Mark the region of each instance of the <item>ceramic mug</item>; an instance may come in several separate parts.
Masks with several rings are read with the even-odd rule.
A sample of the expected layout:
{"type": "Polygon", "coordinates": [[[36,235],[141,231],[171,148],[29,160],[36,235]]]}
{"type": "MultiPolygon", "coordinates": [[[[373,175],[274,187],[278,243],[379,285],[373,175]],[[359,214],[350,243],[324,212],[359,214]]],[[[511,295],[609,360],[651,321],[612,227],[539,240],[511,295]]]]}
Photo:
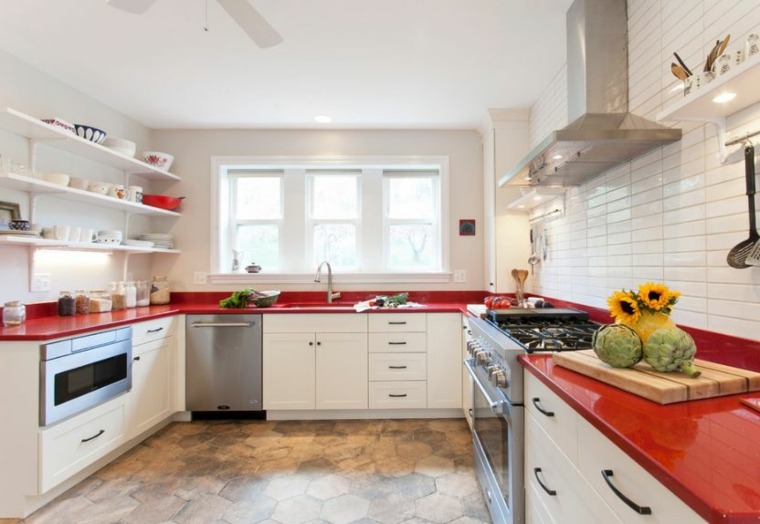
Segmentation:
{"type": "Polygon", "coordinates": [[[68,240],[74,242],[80,242],[81,228],[76,226],[71,226],[69,230],[69,235],[68,240]]]}
{"type": "Polygon", "coordinates": [[[80,242],[84,242],[89,243],[93,241],[94,229],[90,228],[81,228],[81,230],[79,240],[80,242]]]}
{"type": "Polygon", "coordinates": [[[111,185],[108,191],[108,195],[120,199],[127,199],[129,194],[126,188],[122,185],[118,184],[113,184],[115,185],[111,185]]]}
{"type": "Polygon", "coordinates": [[[128,195],[128,199],[132,202],[138,203],[142,203],[143,192],[143,188],[140,186],[129,186],[127,189],[128,195]]]}
{"type": "Polygon", "coordinates": [[[54,239],[59,240],[68,240],[70,236],[70,226],[66,225],[57,225],[53,227],[53,235],[54,239]]]}

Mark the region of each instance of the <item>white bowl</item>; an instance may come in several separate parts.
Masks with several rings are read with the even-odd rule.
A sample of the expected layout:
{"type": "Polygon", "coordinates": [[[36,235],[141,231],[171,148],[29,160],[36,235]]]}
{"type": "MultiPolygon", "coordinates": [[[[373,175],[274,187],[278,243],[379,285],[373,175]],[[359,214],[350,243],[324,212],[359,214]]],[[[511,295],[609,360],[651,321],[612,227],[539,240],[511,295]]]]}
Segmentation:
{"type": "Polygon", "coordinates": [[[134,157],[136,150],[136,143],[125,139],[117,138],[106,138],[102,143],[103,146],[108,148],[116,152],[128,157],[134,157]]]}
{"type": "Polygon", "coordinates": [[[52,183],[65,186],[69,185],[71,177],[67,174],[57,173],[47,173],[43,175],[44,180],[52,183]]]}
{"type": "Polygon", "coordinates": [[[87,191],[90,182],[88,179],[80,177],[70,177],[69,186],[70,187],[87,191]]]}
{"type": "Polygon", "coordinates": [[[154,151],[146,151],[141,154],[143,161],[156,168],[168,171],[174,159],[173,155],[166,153],[154,151]]]}

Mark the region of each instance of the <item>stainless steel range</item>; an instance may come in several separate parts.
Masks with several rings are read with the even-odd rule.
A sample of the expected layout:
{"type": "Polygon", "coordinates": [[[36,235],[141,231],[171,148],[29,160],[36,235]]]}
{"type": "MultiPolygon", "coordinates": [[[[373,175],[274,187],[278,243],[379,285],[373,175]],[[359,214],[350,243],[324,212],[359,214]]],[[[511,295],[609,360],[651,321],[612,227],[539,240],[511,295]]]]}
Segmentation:
{"type": "Polygon", "coordinates": [[[515,308],[503,310],[487,310],[486,319],[470,318],[467,346],[470,357],[463,362],[473,379],[474,386],[473,417],[473,444],[476,469],[481,487],[494,523],[519,524],[525,521],[523,464],[524,446],[524,407],[523,370],[517,359],[520,354],[541,351],[565,351],[591,348],[591,337],[598,325],[588,320],[587,313],[571,309],[532,309],[515,308]]]}

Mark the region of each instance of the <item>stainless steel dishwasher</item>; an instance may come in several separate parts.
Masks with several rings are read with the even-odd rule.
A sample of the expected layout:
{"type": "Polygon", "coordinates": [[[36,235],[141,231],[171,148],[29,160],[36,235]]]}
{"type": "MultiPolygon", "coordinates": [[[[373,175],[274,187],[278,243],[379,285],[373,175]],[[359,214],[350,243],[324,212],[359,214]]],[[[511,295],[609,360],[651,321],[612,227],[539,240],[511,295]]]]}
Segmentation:
{"type": "Polygon", "coordinates": [[[188,315],[186,319],[186,410],[193,412],[193,418],[202,418],[204,414],[213,418],[235,418],[245,417],[244,413],[261,412],[255,418],[262,418],[262,315],[232,314],[228,315],[188,315]],[[213,417],[213,412],[219,416],[213,417]]]}

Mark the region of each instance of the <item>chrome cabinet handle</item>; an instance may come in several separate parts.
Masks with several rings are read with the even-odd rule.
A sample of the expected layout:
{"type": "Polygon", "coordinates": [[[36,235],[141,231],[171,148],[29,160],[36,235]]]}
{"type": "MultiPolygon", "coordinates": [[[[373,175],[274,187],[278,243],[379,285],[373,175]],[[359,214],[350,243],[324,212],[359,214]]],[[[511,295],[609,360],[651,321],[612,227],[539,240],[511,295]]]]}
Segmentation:
{"type": "Polygon", "coordinates": [[[91,441],[97,438],[106,432],[105,431],[104,429],[101,429],[99,432],[91,437],[87,438],[81,439],[81,442],[84,443],[91,441]]]}
{"type": "Polygon", "coordinates": [[[249,322],[194,322],[190,325],[194,328],[217,327],[225,328],[228,327],[251,327],[253,323],[249,322]]]}
{"type": "Polygon", "coordinates": [[[613,492],[619,498],[632,509],[639,514],[644,515],[648,515],[652,514],[651,508],[646,506],[640,506],[626,496],[614,486],[610,479],[613,477],[613,470],[602,470],[601,472],[604,479],[608,486],[613,492]]]}
{"type": "Polygon", "coordinates": [[[549,489],[544,483],[539,476],[540,475],[538,474],[542,472],[542,468],[540,468],[536,467],[535,469],[534,467],[534,475],[537,481],[547,494],[551,496],[556,496],[557,494],[556,490],[549,489]]]}
{"type": "Polygon", "coordinates": [[[535,406],[537,410],[543,414],[548,417],[554,417],[555,415],[554,411],[549,411],[542,408],[539,404],[540,400],[537,396],[531,399],[534,406],[535,406]]]}

